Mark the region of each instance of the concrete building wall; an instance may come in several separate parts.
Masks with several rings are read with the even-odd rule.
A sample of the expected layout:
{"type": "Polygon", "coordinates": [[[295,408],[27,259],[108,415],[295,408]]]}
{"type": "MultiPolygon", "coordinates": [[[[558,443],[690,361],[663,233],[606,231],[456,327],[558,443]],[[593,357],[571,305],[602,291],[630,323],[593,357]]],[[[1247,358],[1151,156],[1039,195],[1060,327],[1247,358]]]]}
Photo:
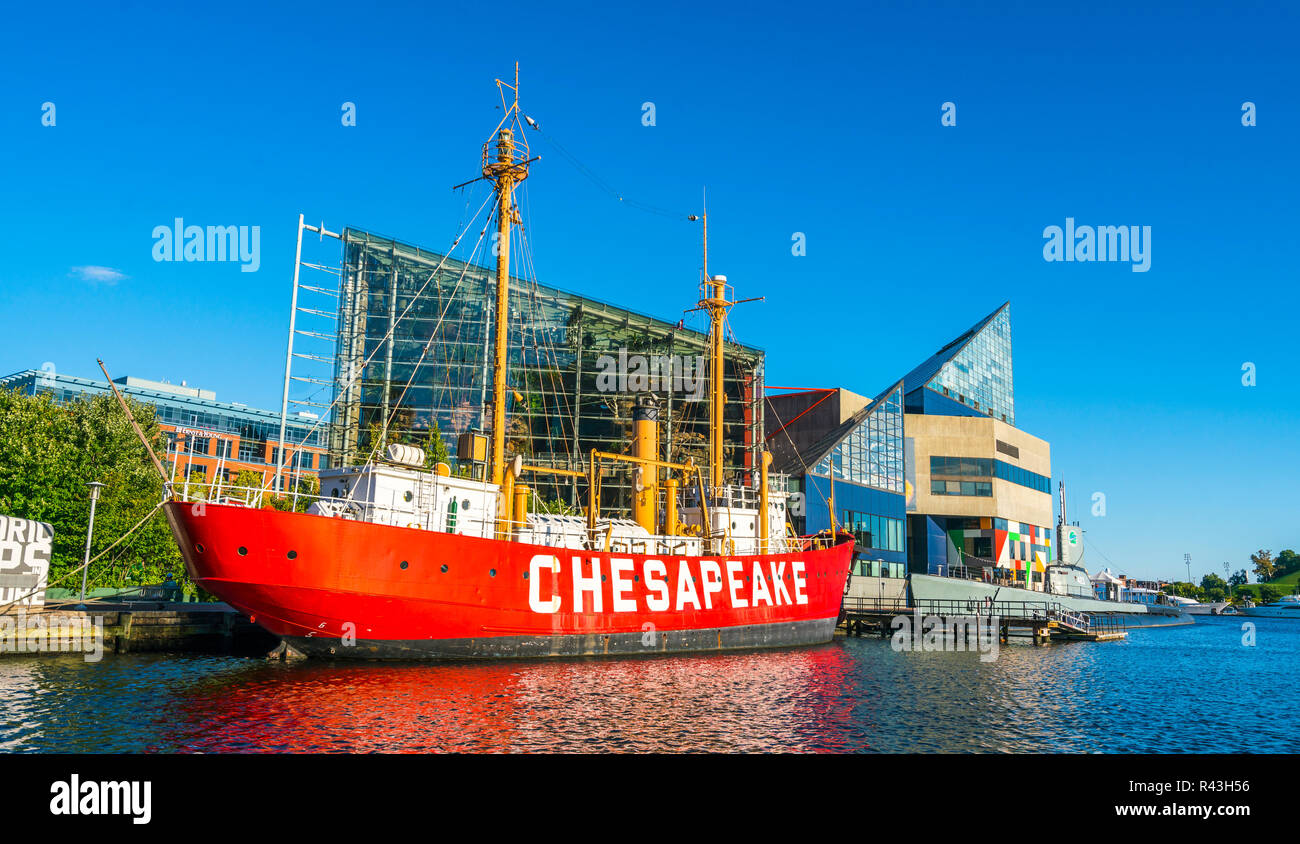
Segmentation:
{"type": "Polygon", "coordinates": [[[937,456],[995,459],[1047,477],[1051,477],[1050,444],[1001,421],[985,417],[920,415],[908,413],[905,417],[905,435],[911,442],[914,457],[916,496],[915,513],[977,517],[995,517],[1042,526],[1051,526],[1053,522],[1053,496],[997,477],[992,479],[992,497],[941,495],[931,495],[930,457],[937,456]],[[999,441],[1017,453],[1013,455],[998,447],[999,441]]]}
{"type": "Polygon", "coordinates": [[[765,434],[772,448],[787,448],[791,446],[801,453],[815,444],[827,434],[870,403],[871,399],[844,389],[799,391],[766,396],[765,434]]]}

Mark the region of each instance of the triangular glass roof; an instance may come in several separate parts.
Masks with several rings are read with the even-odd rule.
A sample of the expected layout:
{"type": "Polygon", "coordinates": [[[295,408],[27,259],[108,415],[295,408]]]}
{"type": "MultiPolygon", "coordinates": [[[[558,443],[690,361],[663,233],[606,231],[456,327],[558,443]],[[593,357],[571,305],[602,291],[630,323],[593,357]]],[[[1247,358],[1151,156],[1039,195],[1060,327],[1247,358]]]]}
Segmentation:
{"type": "Polygon", "coordinates": [[[898,493],[903,492],[903,403],[902,382],[897,382],[798,456],[799,462],[811,472],[872,487],[898,493]]]}
{"type": "Polygon", "coordinates": [[[1014,395],[1010,317],[1010,303],[1007,302],[949,343],[904,377],[904,391],[909,394],[920,388],[927,388],[982,413],[1014,425],[1014,395]]]}

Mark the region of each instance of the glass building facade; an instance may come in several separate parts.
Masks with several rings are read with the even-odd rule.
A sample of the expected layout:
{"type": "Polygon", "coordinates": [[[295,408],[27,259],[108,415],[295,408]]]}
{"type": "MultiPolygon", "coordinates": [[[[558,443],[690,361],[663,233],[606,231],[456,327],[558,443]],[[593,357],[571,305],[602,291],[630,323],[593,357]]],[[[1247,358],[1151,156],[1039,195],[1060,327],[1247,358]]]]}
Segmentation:
{"type": "MultiPolygon", "coordinates": [[[[344,250],[334,371],[335,406],[329,444],[332,457],[341,463],[362,462],[378,442],[424,444],[434,424],[453,454],[459,433],[490,429],[495,271],[351,228],[343,233],[344,250]]],[[[661,453],[665,460],[707,465],[708,413],[707,336],[700,332],[543,285],[512,278],[507,362],[506,455],[522,454],[528,463],[583,470],[590,449],[627,453],[632,436],[632,406],[639,396],[654,395],[662,425],[661,453]]],[[[723,440],[727,482],[746,482],[763,440],[763,352],[730,342],[725,348],[723,440]]],[[[630,506],[630,475],[615,470],[602,481],[603,505],[617,512],[630,506]]],[[[551,483],[541,474],[528,480],[544,499],[576,504],[576,491],[572,483],[551,483]]]]}
{"type": "Polygon", "coordinates": [[[934,494],[976,495],[991,496],[991,478],[997,478],[1047,494],[1051,493],[1051,478],[1005,462],[995,458],[986,458],[930,456],[930,473],[934,494]],[[947,489],[939,489],[937,485],[947,483],[947,489]],[[954,491],[954,483],[960,484],[960,491],[954,491]],[[977,487],[985,491],[965,491],[977,487]],[[970,481],[971,477],[982,480],[970,481]]]}
{"type": "Polygon", "coordinates": [[[1010,313],[1010,307],[1007,303],[976,329],[963,346],[944,363],[926,384],[928,388],[984,414],[1013,425],[1015,424],[1010,313]]]}
{"type": "Polygon", "coordinates": [[[903,408],[902,389],[900,385],[882,399],[874,403],[861,423],[857,424],[812,470],[816,474],[896,493],[903,493],[903,408]]]}
{"type": "MultiPolygon", "coordinates": [[[[115,381],[123,394],[154,408],[155,416],[167,439],[166,462],[178,461],[182,476],[187,467],[198,467],[211,477],[219,459],[231,460],[225,475],[247,468],[267,474],[277,466],[280,412],[258,409],[235,403],[215,401],[210,392],[122,376],[115,381]]],[[[107,382],[35,370],[27,370],[0,379],[0,388],[14,389],[30,395],[49,394],[56,403],[66,403],[84,396],[113,395],[107,382]]],[[[314,472],[329,465],[323,452],[327,427],[313,419],[291,416],[286,423],[286,463],[290,471],[314,472]]]]}
{"type": "Polygon", "coordinates": [[[803,516],[795,518],[796,529],[809,534],[831,527],[830,504],[833,499],[838,527],[854,532],[857,542],[854,559],[876,571],[891,565],[902,567],[906,554],[903,383],[899,382],[858,411],[817,443],[779,468],[793,473],[792,488],[803,496],[803,516]],[[809,466],[801,472],[793,466],[809,466]]]}

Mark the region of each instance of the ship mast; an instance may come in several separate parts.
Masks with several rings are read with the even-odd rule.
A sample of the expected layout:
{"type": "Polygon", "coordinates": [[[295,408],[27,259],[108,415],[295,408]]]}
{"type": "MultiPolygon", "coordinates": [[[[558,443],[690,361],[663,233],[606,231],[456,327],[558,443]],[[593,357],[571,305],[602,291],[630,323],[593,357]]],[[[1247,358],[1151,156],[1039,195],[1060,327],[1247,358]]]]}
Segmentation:
{"type": "MultiPolygon", "coordinates": [[[[727,299],[727,279],[725,275],[709,276],[708,267],[707,213],[705,209],[699,217],[703,224],[703,281],[701,287],[701,299],[693,310],[706,310],[710,319],[709,343],[710,355],[710,387],[709,448],[710,482],[715,490],[721,489],[723,482],[723,424],[725,401],[724,378],[724,341],[727,313],[733,305],[763,300],[765,296],[733,301],[727,299]]],[[[693,214],[689,219],[697,219],[693,214]]]]}
{"type": "Polygon", "coordinates": [[[708,311],[710,319],[711,395],[710,434],[710,480],[715,490],[721,488],[723,477],[723,417],[725,401],[724,382],[724,361],[723,338],[727,310],[735,304],[726,298],[726,276],[719,275],[705,280],[705,297],[699,303],[699,307],[708,311]]]}
{"type": "Polygon", "coordinates": [[[505,454],[506,363],[507,355],[510,267],[510,239],[512,223],[520,223],[513,199],[514,187],[527,177],[529,161],[527,144],[521,136],[517,141],[510,117],[515,116],[514,125],[518,125],[519,70],[516,61],[514,86],[496,79],[504,99],[504,89],[513,91],[513,101],[505,110],[505,114],[493,137],[483,146],[483,177],[493,183],[497,197],[498,232],[496,274],[496,302],[493,368],[493,411],[490,483],[501,485],[504,479],[505,454]]]}

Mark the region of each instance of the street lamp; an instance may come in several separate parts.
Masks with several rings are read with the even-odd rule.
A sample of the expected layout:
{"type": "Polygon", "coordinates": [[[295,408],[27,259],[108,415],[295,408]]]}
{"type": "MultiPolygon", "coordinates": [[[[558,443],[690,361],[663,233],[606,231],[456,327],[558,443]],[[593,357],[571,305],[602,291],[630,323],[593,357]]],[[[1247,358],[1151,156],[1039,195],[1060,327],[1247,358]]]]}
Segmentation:
{"type": "Polygon", "coordinates": [[[90,512],[83,564],[83,574],[80,595],[80,603],[76,609],[86,610],[85,601],[89,561],[95,514],[96,505],[101,489],[106,485],[99,482],[89,482],[85,485],[89,488],[90,500],[90,512]]]}

